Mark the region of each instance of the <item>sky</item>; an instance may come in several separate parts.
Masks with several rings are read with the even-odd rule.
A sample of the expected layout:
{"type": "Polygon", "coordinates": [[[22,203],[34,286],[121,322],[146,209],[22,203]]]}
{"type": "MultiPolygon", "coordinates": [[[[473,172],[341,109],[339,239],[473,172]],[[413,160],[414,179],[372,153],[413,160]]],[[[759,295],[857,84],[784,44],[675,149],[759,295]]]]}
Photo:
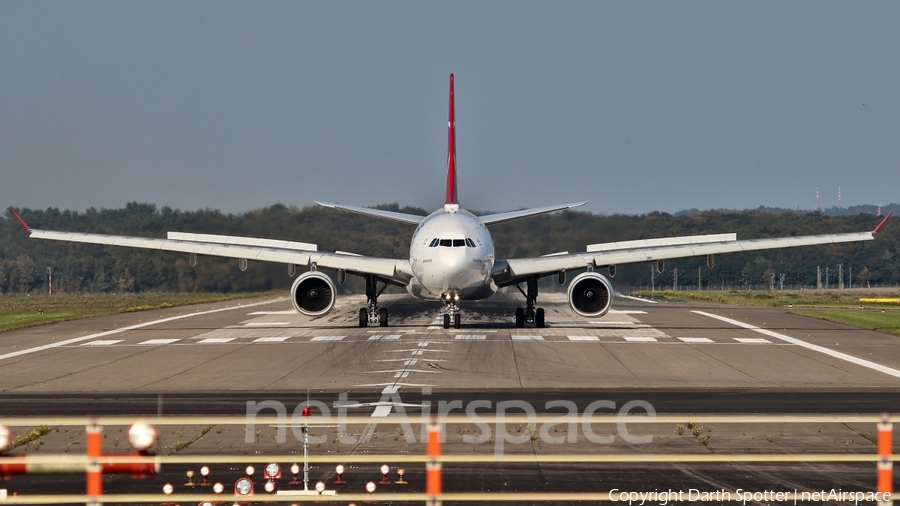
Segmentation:
{"type": "Polygon", "coordinates": [[[766,206],[809,209],[820,206],[843,206],[900,202],[900,2],[761,1],[749,2],[465,2],[164,2],[64,2],[4,1],[0,9],[0,207],[118,208],[133,200],[188,210],[209,208],[235,214],[278,203],[303,207],[317,200],[364,206],[393,202],[432,210],[444,204],[448,75],[455,73],[459,199],[463,208],[492,212],[588,200],[585,210],[604,214],[766,206]]]}

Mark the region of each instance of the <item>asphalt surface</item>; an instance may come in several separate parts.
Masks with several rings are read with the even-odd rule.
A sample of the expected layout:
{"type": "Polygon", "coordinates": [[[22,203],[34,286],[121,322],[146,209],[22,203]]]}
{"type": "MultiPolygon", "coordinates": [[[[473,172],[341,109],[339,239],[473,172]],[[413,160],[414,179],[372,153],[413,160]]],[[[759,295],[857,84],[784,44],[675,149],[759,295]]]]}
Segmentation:
{"type": "MultiPolygon", "coordinates": [[[[576,318],[559,295],[542,295],[540,303],[547,311],[548,328],[513,329],[512,314],[518,298],[503,296],[464,307],[463,328],[445,330],[436,323],[440,306],[392,296],[381,298],[391,314],[389,328],[355,326],[360,297],[343,297],[328,318],[313,321],[291,312],[288,300],[236,301],[74,321],[0,334],[0,404],[3,416],[130,414],[243,415],[249,402],[278,401],[291,410],[309,398],[331,406],[342,399],[361,404],[402,400],[406,414],[417,415],[423,402],[489,403],[482,413],[495,411],[498,402],[520,401],[540,412],[555,412],[547,402],[568,400],[581,411],[597,400],[613,401],[616,410],[631,401],[646,401],[659,414],[678,414],[702,427],[697,437],[670,424],[641,427],[654,440],[643,444],[629,443],[616,428],[595,427],[596,435],[612,436],[612,442],[591,442],[582,427],[504,427],[506,433],[525,442],[503,445],[505,453],[874,453],[875,424],[704,425],[703,414],[865,413],[900,412],[900,350],[897,337],[794,315],[788,310],[642,301],[616,298],[614,312],[597,319],[576,318]],[[574,442],[554,445],[550,438],[571,435],[574,442]]],[[[717,490],[871,490],[875,481],[874,464],[510,464],[495,462],[488,465],[445,465],[444,489],[450,491],[502,491],[717,490]]],[[[197,439],[177,454],[302,452],[295,437],[278,443],[273,428],[261,427],[257,442],[245,444],[243,427],[216,427],[202,435],[199,425],[161,429],[161,452],[166,453],[178,442],[197,439]]],[[[362,442],[363,427],[346,428],[359,441],[341,444],[331,428],[315,435],[330,437],[311,450],[336,454],[424,452],[421,436],[410,442],[395,424],[383,422],[362,442]]],[[[135,480],[123,475],[106,478],[107,493],[157,492],[168,481],[180,492],[197,490],[182,485],[187,466],[167,466],[156,480],[135,480]]],[[[84,476],[15,476],[5,484],[11,493],[83,492],[84,476]]],[[[38,441],[14,449],[12,454],[78,453],[84,440],[83,428],[54,428],[38,441]]],[[[480,444],[467,443],[463,438],[484,435],[473,426],[448,426],[445,453],[496,453],[499,426],[480,444]]],[[[349,467],[345,489],[360,492],[365,481],[381,478],[374,466],[349,467]]],[[[424,467],[412,464],[406,468],[409,486],[387,485],[378,490],[423,490],[424,467]]],[[[244,467],[213,466],[213,479],[232,484],[244,467]]],[[[107,428],[106,451],[119,451],[127,446],[120,428],[107,428]]],[[[349,414],[371,415],[397,412],[397,406],[365,406],[348,409],[349,414]]],[[[312,480],[335,480],[332,466],[313,466],[312,480]]]]}

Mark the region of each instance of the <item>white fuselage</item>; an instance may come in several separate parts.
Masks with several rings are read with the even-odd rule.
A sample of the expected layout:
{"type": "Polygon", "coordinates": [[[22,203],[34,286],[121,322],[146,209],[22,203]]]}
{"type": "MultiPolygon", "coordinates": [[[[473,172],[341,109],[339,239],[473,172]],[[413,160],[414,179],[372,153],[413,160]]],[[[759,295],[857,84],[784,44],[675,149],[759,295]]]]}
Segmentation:
{"type": "Polygon", "coordinates": [[[450,204],[426,217],[415,231],[410,246],[410,266],[415,277],[407,287],[410,294],[421,299],[441,299],[447,302],[487,298],[495,292],[491,276],[495,258],[494,246],[490,234],[485,226],[477,217],[454,204],[450,204]]]}

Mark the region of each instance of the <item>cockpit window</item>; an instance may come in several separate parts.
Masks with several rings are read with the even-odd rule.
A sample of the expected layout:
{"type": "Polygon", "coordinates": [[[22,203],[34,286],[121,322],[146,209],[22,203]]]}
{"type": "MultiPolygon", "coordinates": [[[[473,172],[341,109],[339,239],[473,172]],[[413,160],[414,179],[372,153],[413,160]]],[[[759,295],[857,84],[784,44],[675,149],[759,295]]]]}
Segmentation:
{"type": "Polygon", "coordinates": [[[467,238],[465,239],[467,247],[475,248],[476,246],[473,240],[469,238],[467,238]]]}
{"type": "Polygon", "coordinates": [[[440,240],[438,238],[434,238],[429,245],[429,247],[434,247],[438,246],[440,240]]]}
{"type": "Polygon", "coordinates": [[[452,247],[452,242],[454,242],[450,239],[440,239],[439,244],[440,246],[445,247],[452,247]]]}
{"type": "Polygon", "coordinates": [[[464,239],[453,239],[453,246],[456,247],[463,247],[466,245],[464,239]]]}
{"type": "MultiPolygon", "coordinates": [[[[442,247],[466,247],[471,240],[469,239],[436,239],[432,242],[431,247],[434,247],[435,244],[438,244],[442,247]],[[437,243],[434,241],[438,241],[437,243]]],[[[474,247],[474,242],[471,246],[474,247]]]]}

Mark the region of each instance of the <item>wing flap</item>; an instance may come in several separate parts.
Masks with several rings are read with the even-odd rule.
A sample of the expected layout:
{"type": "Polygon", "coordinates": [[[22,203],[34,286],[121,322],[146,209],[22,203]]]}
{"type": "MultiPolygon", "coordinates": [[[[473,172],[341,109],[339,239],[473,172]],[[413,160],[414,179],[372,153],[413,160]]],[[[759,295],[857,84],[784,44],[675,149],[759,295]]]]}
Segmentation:
{"type": "Polygon", "coordinates": [[[705,256],[710,255],[772,249],[866,241],[874,239],[873,231],[863,232],[779,238],[771,238],[727,241],[708,243],[682,244],[633,248],[625,250],[598,251],[545,257],[498,260],[493,275],[495,282],[500,286],[505,286],[524,276],[545,274],[565,270],[583,268],[593,265],[597,267],[705,256]]]}
{"type": "Polygon", "coordinates": [[[303,251],[317,251],[317,245],[308,243],[259,238],[236,236],[230,236],[210,234],[203,234],[176,232],[167,232],[167,239],[172,240],[222,244],[237,245],[271,247],[285,249],[291,249],[303,251]]]}

